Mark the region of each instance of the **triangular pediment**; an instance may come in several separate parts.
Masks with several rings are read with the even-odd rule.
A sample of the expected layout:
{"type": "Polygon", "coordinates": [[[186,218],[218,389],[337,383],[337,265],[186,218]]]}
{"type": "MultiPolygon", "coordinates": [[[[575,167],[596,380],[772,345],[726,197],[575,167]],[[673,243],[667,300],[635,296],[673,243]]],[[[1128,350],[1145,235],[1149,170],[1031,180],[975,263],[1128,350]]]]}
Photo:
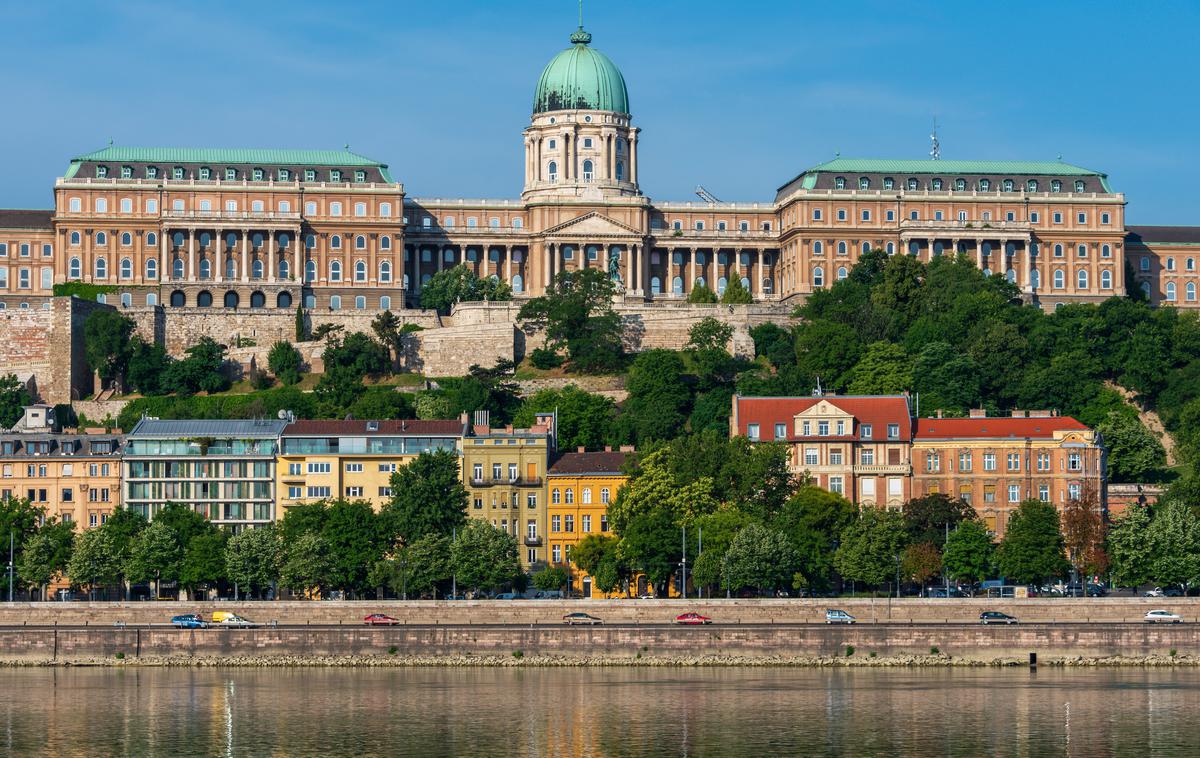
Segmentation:
{"type": "Polygon", "coordinates": [[[542,233],[547,237],[568,237],[572,238],[587,237],[617,237],[626,238],[632,236],[639,237],[643,236],[641,231],[621,223],[598,212],[594,211],[549,228],[542,233]]]}
{"type": "Polygon", "coordinates": [[[804,410],[796,414],[796,418],[841,417],[853,417],[850,413],[828,401],[823,399],[804,410]]]}

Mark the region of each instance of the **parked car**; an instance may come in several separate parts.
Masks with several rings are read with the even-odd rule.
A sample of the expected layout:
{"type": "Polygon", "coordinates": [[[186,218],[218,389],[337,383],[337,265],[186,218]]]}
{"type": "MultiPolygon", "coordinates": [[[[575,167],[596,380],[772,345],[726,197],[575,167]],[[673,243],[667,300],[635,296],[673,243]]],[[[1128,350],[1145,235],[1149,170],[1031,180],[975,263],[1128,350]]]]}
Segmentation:
{"type": "Polygon", "coordinates": [[[172,617],[171,624],[182,629],[200,629],[207,628],[209,625],[200,614],[193,613],[182,614],[172,617]]]}
{"type": "Polygon", "coordinates": [[[397,625],[401,622],[397,619],[388,615],[380,613],[373,613],[364,617],[364,624],[374,626],[388,626],[397,625]]]}
{"type": "Polygon", "coordinates": [[[524,595],[522,593],[508,592],[496,594],[494,599],[499,600],[505,600],[524,599],[524,595]]]}
{"type": "Polygon", "coordinates": [[[251,628],[256,628],[260,625],[237,615],[235,613],[223,611],[214,611],[212,615],[212,623],[226,627],[251,628]]]}
{"type": "Polygon", "coordinates": [[[1165,597],[1185,597],[1186,595],[1182,589],[1178,587],[1173,586],[1165,589],[1164,594],[1165,597]]]}
{"type": "Polygon", "coordinates": [[[1166,596],[1164,590],[1160,587],[1155,587],[1154,589],[1148,590],[1144,593],[1144,597],[1155,598],[1161,598],[1166,596]]]}
{"type": "Polygon", "coordinates": [[[563,615],[563,621],[565,625],[594,625],[601,624],[602,620],[585,612],[573,612],[563,615]]]}
{"type": "Polygon", "coordinates": [[[993,611],[985,611],[980,614],[980,622],[985,625],[992,624],[1014,624],[1018,623],[1017,618],[1001,612],[993,611]]]}
{"type": "Polygon", "coordinates": [[[1168,610],[1152,610],[1146,613],[1143,620],[1148,623],[1180,623],[1183,619],[1178,615],[1169,611],[1168,610]]]}
{"type": "Polygon", "coordinates": [[[696,612],[689,612],[678,615],[674,620],[674,623],[685,625],[702,625],[712,623],[710,618],[696,612]]]}
{"type": "Polygon", "coordinates": [[[839,609],[827,609],[825,613],[825,620],[827,624],[853,624],[857,621],[851,614],[839,609]]]}

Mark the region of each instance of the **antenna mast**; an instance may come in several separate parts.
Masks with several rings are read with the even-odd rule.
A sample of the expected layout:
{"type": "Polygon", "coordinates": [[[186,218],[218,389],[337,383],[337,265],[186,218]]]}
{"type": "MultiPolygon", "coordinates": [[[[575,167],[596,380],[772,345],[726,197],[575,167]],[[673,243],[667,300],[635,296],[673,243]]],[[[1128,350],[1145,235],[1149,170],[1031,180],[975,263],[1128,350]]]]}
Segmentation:
{"type": "Polygon", "coordinates": [[[937,121],[935,116],[933,120],[933,127],[930,135],[931,145],[930,155],[932,160],[936,161],[940,159],[940,143],[937,132],[937,121]]]}

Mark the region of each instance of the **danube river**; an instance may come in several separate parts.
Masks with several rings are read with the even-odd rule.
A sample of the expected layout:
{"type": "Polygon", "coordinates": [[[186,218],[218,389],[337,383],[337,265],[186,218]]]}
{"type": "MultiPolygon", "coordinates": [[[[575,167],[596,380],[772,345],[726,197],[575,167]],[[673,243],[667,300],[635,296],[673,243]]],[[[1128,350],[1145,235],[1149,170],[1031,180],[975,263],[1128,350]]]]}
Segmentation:
{"type": "Polygon", "coordinates": [[[1011,756],[1199,755],[1200,735],[1194,720],[1200,703],[1200,671],[1185,669],[1022,669],[572,668],[204,669],[132,668],[10,669],[0,672],[0,752],[8,755],[113,756],[764,756],[784,755],[1011,756]]]}

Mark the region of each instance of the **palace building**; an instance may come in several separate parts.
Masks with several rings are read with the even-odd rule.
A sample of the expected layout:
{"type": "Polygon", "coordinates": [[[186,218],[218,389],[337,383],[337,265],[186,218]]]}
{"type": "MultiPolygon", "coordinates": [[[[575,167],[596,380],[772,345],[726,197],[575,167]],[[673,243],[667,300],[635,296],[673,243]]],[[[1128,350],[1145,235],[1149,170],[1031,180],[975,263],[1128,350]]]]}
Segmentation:
{"type": "Polygon", "coordinates": [[[660,202],[642,194],[639,161],[641,139],[623,74],[580,27],[538,77],[523,141],[524,183],[520,197],[494,200],[428,199],[410,196],[385,163],[344,150],[105,148],[73,157],[54,185],[52,210],[0,210],[0,307],[41,308],[57,284],[74,281],[105,285],[104,301],[129,307],[257,309],[283,308],[393,310],[417,306],[421,287],[436,272],[462,263],[478,275],[502,278],[520,299],[543,293],[558,272],[601,267],[619,281],[623,297],[634,302],[681,299],[702,283],[719,292],[736,278],[760,301],[795,301],[846,276],[862,252],[875,249],[927,259],[962,253],[990,274],[1010,278],[1028,300],[1048,309],[1068,302],[1092,302],[1127,292],[1126,261],[1153,303],[1196,308],[1200,227],[1125,227],[1126,196],[1111,186],[1106,174],[1059,161],[871,160],[836,157],[784,181],[768,203],[660,202]]]}

